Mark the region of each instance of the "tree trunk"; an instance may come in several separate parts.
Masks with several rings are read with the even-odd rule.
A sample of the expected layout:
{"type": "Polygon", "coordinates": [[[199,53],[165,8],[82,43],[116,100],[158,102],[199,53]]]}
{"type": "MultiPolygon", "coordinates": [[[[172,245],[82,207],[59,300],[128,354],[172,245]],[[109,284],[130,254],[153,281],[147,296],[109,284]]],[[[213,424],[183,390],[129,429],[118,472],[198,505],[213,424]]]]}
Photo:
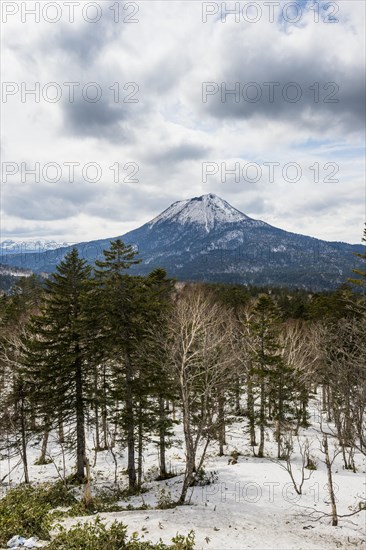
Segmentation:
{"type": "Polygon", "coordinates": [[[249,423],[250,439],[250,445],[253,447],[257,445],[256,439],[255,424],[254,400],[253,391],[253,385],[251,375],[249,375],[247,385],[247,411],[249,423]]]}
{"type": "Polygon", "coordinates": [[[94,387],[95,405],[94,409],[95,419],[95,446],[97,451],[101,450],[100,442],[99,421],[99,416],[98,395],[99,391],[98,384],[98,367],[95,367],[94,378],[94,387]]]}
{"type": "Polygon", "coordinates": [[[235,379],[235,413],[236,415],[240,415],[241,411],[240,400],[240,377],[238,374],[235,379]]]}
{"type": "Polygon", "coordinates": [[[218,428],[219,450],[219,456],[224,456],[224,445],[226,444],[225,431],[225,400],[224,393],[220,389],[218,397],[218,428]]]}
{"type": "Polygon", "coordinates": [[[107,395],[106,372],[106,368],[104,364],[103,366],[103,392],[101,409],[102,421],[103,443],[103,447],[104,449],[108,449],[108,436],[107,413],[107,395]]]}
{"type": "Polygon", "coordinates": [[[187,457],[186,470],[183,485],[181,494],[179,499],[178,502],[179,505],[183,505],[185,501],[189,487],[191,486],[193,480],[193,476],[195,468],[194,456],[191,456],[191,452],[189,457],[188,455],[187,457]]]}
{"type": "Polygon", "coordinates": [[[126,406],[127,428],[127,437],[128,459],[129,490],[132,492],[136,492],[136,479],[135,456],[135,428],[133,404],[133,391],[132,387],[133,379],[133,374],[131,360],[129,353],[125,353],[126,380],[126,406]]]}
{"type": "Polygon", "coordinates": [[[58,436],[60,444],[64,444],[65,442],[64,429],[63,422],[60,414],[60,417],[58,423],[58,436]]]}
{"type": "Polygon", "coordinates": [[[265,426],[265,386],[264,381],[262,381],[260,387],[260,409],[259,413],[260,435],[260,440],[257,457],[263,458],[264,448],[265,426]]]}
{"type": "Polygon", "coordinates": [[[142,412],[142,408],[141,403],[139,403],[138,412],[138,468],[138,475],[137,484],[138,490],[141,490],[142,482],[142,474],[143,452],[143,435],[142,412]]]}
{"type": "Polygon", "coordinates": [[[332,526],[338,526],[338,519],[337,512],[336,503],[333,484],[332,473],[332,468],[330,459],[329,454],[328,444],[328,440],[327,436],[323,436],[323,445],[325,456],[325,461],[327,469],[328,483],[328,489],[331,502],[332,518],[332,526]]]}
{"type": "Polygon", "coordinates": [[[82,367],[80,358],[77,358],[75,364],[75,373],[76,395],[75,394],[76,402],[76,472],[76,476],[79,481],[83,481],[85,477],[85,422],[84,413],[83,390],[82,367]]]}
{"type": "Polygon", "coordinates": [[[85,460],[86,470],[86,482],[83,499],[83,502],[86,508],[89,509],[92,507],[93,502],[93,498],[91,492],[91,480],[90,467],[89,460],[87,459],[85,460]]]}
{"type": "Polygon", "coordinates": [[[167,475],[166,466],[166,449],[165,434],[166,416],[165,412],[164,399],[160,394],[159,399],[159,462],[160,478],[164,479],[167,475]]]}
{"type": "Polygon", "coordinates": [[[280,375],[279,378],[279,385],[278,408],[278,414],[276,431],[277,443],[277,458],[280,459],[281,457],[282,430],[283,414],[283,384],[282,375],[280,375]]]}
{"type": "Polygon", "coordinates": [[[24,471],[24,483],[29,484],[28,460],[27,459],[27,446],[26,431],[25,408],[25,404],[24,397],[22,397],[20,403],[20,407],[21,439],[22,459],[24,471]]]}
{"type": "Polygon", "coordinates": [[[326,388],[326,403],[327,417],[327,421],[328,423],[332,421],[331,411],[330,400],[330,388],[328,385],[326,388]]]}
{"type": "Polygon", "coordinates": [[[322,386],[322,412],[326,412],[327,408],[326,390],[326,387],[324,383],[322,386]]]}
{"type": "Polygon", "coordinates": [[[307,411],[308,401],[307,397],[303,397],[301,403],[301,423],[302,427],[306,427],[308,424],[308,420],[307,411]]]}
{"type": "Polygon", "coordinates": [[[48,444],[49,436],[50,431],[48,425],[48,419],[46,419],[45,422],[45,430],[43,436],[40,456],[37,462],[40,465],[45,464],[48,444]]]}
{"type": "Polygon", "coordinates": [[[113,448],[115,445],[118,432],[118,428],[120,420],[119,403],[117,399],[115,403],[114,416],[113,431],[111,435],[111,439],[110,444],[108,448],[113,448]]]}
{"type": "MultiPolygon", "coordinates": [[[[190,414],[189,397],[183,389],[182,396],[182,403],[183,423],[183,427],[185,439],[186,453],[186,468],[184,480],[181,494],[177,504],[183,505],[185,501],[188,489],[193,481],[193,477],[195,470],[195,453],[190,423],[190,414]]],[[[185,384],[183,383],[180,387],[184,388],[185,384]]]]}

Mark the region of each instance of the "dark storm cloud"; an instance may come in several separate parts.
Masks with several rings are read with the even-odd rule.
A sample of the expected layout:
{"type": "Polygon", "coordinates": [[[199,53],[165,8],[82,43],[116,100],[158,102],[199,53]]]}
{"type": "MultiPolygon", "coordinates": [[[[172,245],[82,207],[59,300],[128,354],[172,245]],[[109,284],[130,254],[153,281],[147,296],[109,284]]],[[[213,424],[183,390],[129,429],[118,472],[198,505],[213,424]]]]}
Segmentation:
{"type": "Polygon", "coordinates": [[[364,127],[365,109],[365,96],[364,75],[361,70],[355,71],[353,65],[344,66],[339,59],[330,57],[320,52],[315,63],[308,51],[302,54],[289,52],[282,60],[276,59],[276,52],[268,51],[265,58],[259,50],[247,59],[240,50],[222,58],[220,79],[209,88],[203,83],[202,93],[207,90],[213,94],[206,96],[207,101],[202,103],[202,109],[216,119],[252,119],[256,117],[271,120],[287,120],[302,124],[310,129],[328,129],[334,127],[342,128],[345,132],[362,131],[364,127]],[[239,84],[240,95],[230,93],[239,84]]]}
{"type": "Polygon", "coordinates": [[[100,24],[99,22],[98,27],[84,24],[80,32],[80,28],[72,25],[66,26],[58,33],[53,42],[53,47],[61,50],[84,64],[93,62],[101,52],[103,48],[108,42],[108,33],[105,25],[100,24]]]}
{"type": "Polygon", "coordinates": [[[65,130],[72,135],[83,137],[106,138],[112,141],[125,141],[128,137],[130,140],[131,135],[126,126],[131,115],[127,106],[122,106],[118,104],[112,103],[106,98],[102,98],[98,101],[93,103],[80,99],[73,102],[73,103],[66,101],[62,104],[63,117],[65,130]]]}
{"type": "MultiPolygon", "coordinates": [[[[116,23],[114,20],[112,11],[109,9],[113,3],[106,1],[99,4],[102,15],[99,20],[96,13],[85,15],[96,22],[90,22],[84,19],[78,24],[70,22],[58,24],[52,37],[48,37],[47,49],[51,48],[55,50],[59,50],[63,53],[68,55],[83,67],[93,64],[106,46],[119,37],[123,31],[123,25],[116,23]]],[[[75,18],[78,22],[80,18],[80,9],[75,18]]]]}

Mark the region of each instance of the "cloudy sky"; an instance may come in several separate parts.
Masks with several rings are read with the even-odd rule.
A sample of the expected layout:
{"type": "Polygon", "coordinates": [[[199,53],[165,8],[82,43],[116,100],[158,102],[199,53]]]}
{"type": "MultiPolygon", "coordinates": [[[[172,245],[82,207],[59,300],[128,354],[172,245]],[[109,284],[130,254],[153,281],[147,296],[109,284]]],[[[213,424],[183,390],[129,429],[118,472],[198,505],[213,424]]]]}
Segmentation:
{"type": "Polygon", "coordinates": [[[359,1],[320,2],[311,9],[312,2],[226,2],[226,14],[220,2],[150,0],[134,2],[42,2],[39,16],[30,13],[36,2],[2,2],[2,145],[1,240],[46,239],[75,242],[120,235],[148,221],[173,202],[213,191],[249,216],[263,220],[281,228],[330,240],[360,243],[365,215],[364,104],[365,2],[359,1]]]}

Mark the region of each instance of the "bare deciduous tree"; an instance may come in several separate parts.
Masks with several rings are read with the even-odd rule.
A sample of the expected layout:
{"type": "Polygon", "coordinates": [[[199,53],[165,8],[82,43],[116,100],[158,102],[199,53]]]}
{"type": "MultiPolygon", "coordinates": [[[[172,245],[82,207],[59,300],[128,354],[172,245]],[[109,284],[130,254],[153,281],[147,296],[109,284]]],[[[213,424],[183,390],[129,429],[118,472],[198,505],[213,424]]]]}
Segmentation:
{"type": "Polygon", "coordinates": [[[294,459],[293,461],[294,445],[292,433],[291,431],[287,433],[283,442],[282,455],[284,457],[284,461],[273,459],[273,461],[283,469],[288,472],[294,488],[297,494],[301,496],[305,481],[309,480],[313,473],[313,469],[309,469],[307,474],[306,470],[309,466],[311,445],[308,440],[302,441],[298,435],[297,438],[297,442],[301,460],[298,469],[300,476],[300,478],[298,482],[294,470],[294,459]]]}
{"type": "Polygon", "coordinates": [[[229,351],[230,327],[230,319],[223,308],[218,306],[204,290],[197,287],[193,289],[188,288],[183,291],[176,303],[170,319],[170,332],[168,343],[172,367],[180,390],[186,459],[186,468],[181,496],[179,500],[180,505],[184,503],[188,489],[194,480],[195,473],[199,471],[202,467],[209,442],[213,439],[217,431],[218,423],[217,390],[227,383],[232,363],[232,357],[229,351]]]}

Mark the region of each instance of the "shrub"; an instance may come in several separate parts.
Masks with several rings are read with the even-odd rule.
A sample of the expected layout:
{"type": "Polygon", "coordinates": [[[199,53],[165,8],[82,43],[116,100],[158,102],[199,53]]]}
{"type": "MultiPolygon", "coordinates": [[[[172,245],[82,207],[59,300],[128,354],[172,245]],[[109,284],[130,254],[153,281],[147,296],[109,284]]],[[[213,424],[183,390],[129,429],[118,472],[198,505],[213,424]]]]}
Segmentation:
{"type": "Polygon", "coordinates": [[[159,509],[167,509],[172,508],[176,506],[176,502],[175,504],[172,499],[170,490],[168,491],[164,488],[163,487],[160,491],[157,507],[159,509]]]}
{"type": "Polygon", "coordinates": [[[240,454],[237,450],[233,450],[230,455],[231,457],[228,462],[229,465],[233,465],[237,464],[238,460],[238,458],[240,455],[240,454]]]}
{"type": "Polygon", "coordinates": [[[97,516],[94,522],[87,522],[84,524],[79,523],[74,526],[68,531],[63,527],[59,526],[59,532],[47,548],[50,550],[118,550],[122,548],[126,548],[126,526],[120,523],[114,522],[109,529],[101,521],[97,516]]]}
{"type": "MultiPolygon", "coordinates": [[[[54,518],[79,513],[83,514],[88,513],[83,507],[60,481],[55,484],[44,484],[37,486],[21,485],[11,490],[0,502],[0,545],[5,545],[10,538],[17,534],[27,538],[34,536],[44,540],[51,540],[50,532],[54,518]],[[72,506],[68,512],[51,511],[58,506],[72,506]]],[[[80,523],[68,530],[58,525],[59,532],[46,547],[50,550],[192,550],[194,546],[194,531],[190,532],[187,537],[178,534],[172,540],[173,545],[167,546],[161,540],[156,544],[142,540],[135,532],[129,539],[127,535],[126,526],[118,522],[114,522],[109,528],[98,517],[92,522],[80,523]]],[[[98,508],[111,508],[114,504],[103,501],[98,508]]]]}
{"type": "Polygon", "coordinates": [[[315,458],[309,455],[307,457],[307,462],[305,466],[305,468],[309,469],[310,470],[317,470],[317,463],[315,458]]]}
{"type": "Polygon", "coordinates": [[[40,458],[36,459],[34,463],[34,465],[47,465],[52,463],[53,462],[52,459],[48,458],[43,458],[43,460],[40,456],[40,458]]]}
{"type": "Polygon", "coordinates": [[[49,513],[54,507],[61,506],[70,505],[75,502],[75,498],[68,492],[66,487],[60,482],[53,484],[44,484],[37,486],[25,485],[21,485],[9,491],[5,497],[0,500],[0,544],[5,544],[10,538],[16,534],[20,534],[25,537],[36,536],[43,539],[49,539],[49,530],[51,526],[51,517],[49,513]]]}
{"type": "Polygon", "coordinates": [[[160,540],[157,544],[147,541],[143,541],[136,532],[128,538],[126,526],[116,521],[108,527],[97,517],[92,523],[78,524],[67,531],[61,527],[59,533],[47,548],[50,550],[120,550],[124,549],[129,550],[193,550],[195,541],[194,532],[190,532],[187,537],[177,534],[172,540],[172,545],[167,546],[160,540]]]}
{"type": "Polygon", "coordinates": [[[210,472],[206,472],[202,467],[195,475],[194,479],[191,484],[191,486],[204,486],[211,485],[217,482],[218,480],[218,475],[216,471],[210,472]]]}

